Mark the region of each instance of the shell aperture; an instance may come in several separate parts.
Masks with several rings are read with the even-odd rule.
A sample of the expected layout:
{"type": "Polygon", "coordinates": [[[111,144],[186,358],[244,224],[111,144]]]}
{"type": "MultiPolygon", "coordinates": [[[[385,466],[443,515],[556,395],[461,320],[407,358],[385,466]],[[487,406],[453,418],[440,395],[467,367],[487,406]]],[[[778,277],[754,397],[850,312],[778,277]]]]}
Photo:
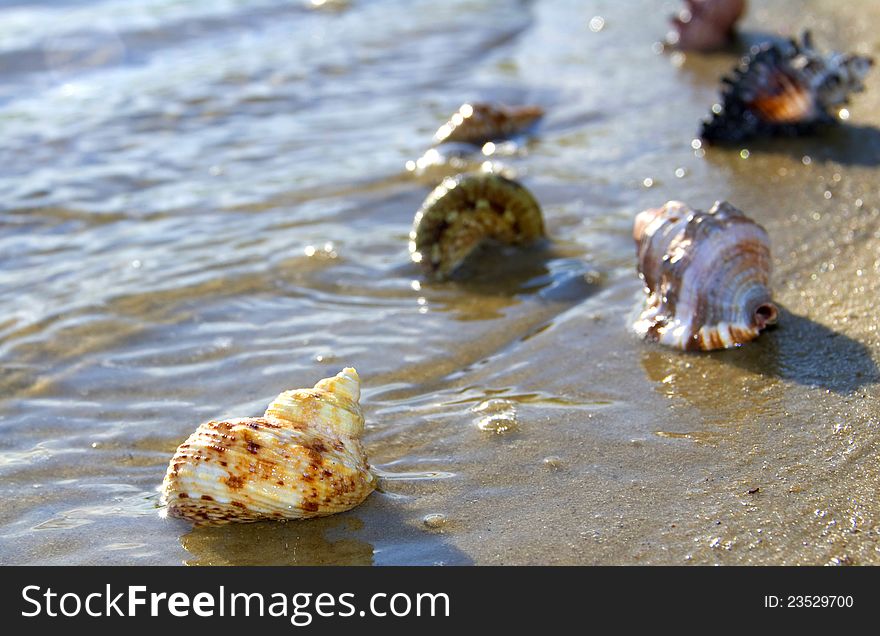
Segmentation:
{"type": "Polygon", "coordinates": [[[537,201],[525,187],[500,175],[486,173],[461,175],[446,179],[430,193],[415,216],[409,247],[412,260],[421,264],[427,273],[439,279],[448,278],[484,241],[491,240],[513,245],[527,245],[545,236],[543,217],[537,201]]]}

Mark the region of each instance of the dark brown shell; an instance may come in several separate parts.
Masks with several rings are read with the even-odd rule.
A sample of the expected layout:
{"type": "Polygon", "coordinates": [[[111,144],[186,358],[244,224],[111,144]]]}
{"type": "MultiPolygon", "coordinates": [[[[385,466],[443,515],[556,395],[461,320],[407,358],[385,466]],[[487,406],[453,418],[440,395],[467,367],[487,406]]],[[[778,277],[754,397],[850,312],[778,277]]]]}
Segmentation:
{"type": "Polygon", "coordinates": [[[544,114],[544,110],[537,106],[508,106],[483,103],[466,103],[434,134],[435,143],[455,142],[482,145],[487,142],[507,139],[524,132],[538,121],[544,114]]]}
{"type": "Polygon", "coordinates": [[[824,125],[837,122],[837,110],[848,102],[850,94],[864,90],[863,81],[873,63],[870,58],[840,53],[820,54],[813,46],[809,33],[804,33],[801,43],[794,40],[785,43],[767,44],[753,52],[734,72],[731,77],[724,78],[725,88],[722,94],[722,103],[713,108],[713,117],[702,125],[701,138],[711,142],[735,142],[761,135],[795,135],[809,133],[824,125]]]}
{"type": "Polygon", "coordinates": [[[645,284],[646,299],[644,308],[634,326],[637,333],[648,339],[685,350],[708,350],[736,347],[755,338],[767,325],[775,323],[778,311],[772,301],[769,283],[771,265],[769,237],[763,228],[729,203],[719,201],[707,212],[693,210],[681,202],[670,201],[660,208],[643,211],[636,217],[633,233],[637,245],[638,271],[645,284]]]}
{"type": "Polygon", "coordinates": [[[421,264],[429,274],[439,279],[449,277],[481,243],[489,239],[510,245],[523,245],[531,243],[545,236],[542,214],[538,203],[525,187],[516,182],[496,174],[468,174],[445,179],[427,198],[416,214],[410,237],[410,249],[412,260],[421,264]]]}

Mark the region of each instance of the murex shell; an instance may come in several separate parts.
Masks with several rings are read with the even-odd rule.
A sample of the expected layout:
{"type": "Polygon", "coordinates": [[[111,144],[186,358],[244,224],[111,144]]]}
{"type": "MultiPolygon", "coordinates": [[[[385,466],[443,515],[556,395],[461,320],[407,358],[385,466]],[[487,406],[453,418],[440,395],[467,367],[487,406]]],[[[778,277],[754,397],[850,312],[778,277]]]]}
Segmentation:
{"type": "Polygon", "coordinates": [[[647,297],[644,309],[633,327],[639,335],[666,345],[687,350],[709,350],[735,347],[752,340],[767,326],[776,322],[778,311],[771,299],[769,284],[771,265],[769,237],[763,228],[727,202],[718,202],[707,212],[692,210],[685,203],[670,201],[660,208],[643,211],[636,217],[633,233],[637,246],[639,274],[644,281],[647,297]]]}
{"type": "Polygon", "coordinates": [[[713,117],[702,125],[701,137],[710,142],[735,142],[761,135],[797,135],[812,132],[821,126],[835,123],[841,107],[848,103],[850,94],[864,90],[863,82],[873,63],[872,59],[852,54],[832,53],[822,54],[814,48],[809,32],[805,32],[800,43],[794,40],[778,44],[766,44],[754,51],[734,72],[732,77],[724,78],[725,87],[722,93],[722,103],[713,108],[713,117]]]}
{"type": "Polygon", "coordinates": [[[669,42],[681,50],[707,51],[722,47],[732,39],[735,25],[746,10],[746,0],[685,0],[686,8],[671,20],[675,31],[669,42]]]}
{"type": "Polygon", "coordinates": [[[478,145],[491,141],[506,139],[526,131],[544,115],[543,109],[537,106],[509,106],[480,103],[466,103],[444,124],[439,128],[434,137],[435,143],[457,142],[478,145]]]}
{"type": "Polygon", "coordinates": [[[334,377],[321,380],[314,388],[284,391],[270,404],[263,417],[213,421],[202,424],[177,450],[167,469],[162,492],[168,515],[187,519],[198,524],[214,524],[234,521],[248,522],[266,519],[301,519],[327,515],[347,510],[361,503],[374,490],[375,484],[360,438],[364,430],[364,418],[359,405],[360,387],[355,369],[347,368],[334,377]]]}
{"type": "Polygon", "coordinates": [[[446,179],[430,193],[415,216],[409,247],[413,261],[421,264],[427,273],[439,279],[447,278],[485,241],[490,240],[512,245],[524,245],[534,242],[545,235],[542,213],[536,200],[525,187],[516,182],[496,174],[485,173],[462,175],[446,179]]]}

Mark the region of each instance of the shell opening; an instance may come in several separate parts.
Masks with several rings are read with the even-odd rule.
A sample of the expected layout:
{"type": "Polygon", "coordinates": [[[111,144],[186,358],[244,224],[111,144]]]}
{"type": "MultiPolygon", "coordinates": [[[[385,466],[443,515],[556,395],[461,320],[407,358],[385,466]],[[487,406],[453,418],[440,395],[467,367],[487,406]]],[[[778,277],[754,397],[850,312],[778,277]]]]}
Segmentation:
{"type": "Polygon", "coordinates": [[[755,318],[756,324],[759,330],[763,330],[766,326],[775,324],[777,322],[778,310],[776,306],[772,303],[764,303],[757,307],[755,311],[755,318]]]}

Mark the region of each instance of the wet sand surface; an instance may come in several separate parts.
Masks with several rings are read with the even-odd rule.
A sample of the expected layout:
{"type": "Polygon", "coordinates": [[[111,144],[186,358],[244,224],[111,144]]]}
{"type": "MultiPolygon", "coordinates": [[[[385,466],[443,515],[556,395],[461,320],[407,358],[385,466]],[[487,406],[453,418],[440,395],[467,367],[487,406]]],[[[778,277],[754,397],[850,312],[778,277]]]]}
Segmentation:
{"type": "MultiPolygon", "coordinates": [[[[844,125],[819,137],[694,150],[691,143],[739,52],[681,56],[655,51],[677,2],[352,1],[317,10],[291,3],[142,0],[137,3],[0,4],[0,492],[0,563],[61,564],[880,564],[880,370],[875,302],[880,284],[880,72],[873,72],[844,125]],[[312,383],[354,365],[363,377],[368,453],[384,477],[381,490],[352,512],[320,520],[195,529],[159,515],[157,489],[173,450],[202,420],[259,414],[279,391],[312,383]],[[739,350],[695,356],[639,342],[628,326],[642,299],[630,229],[636,212],[672,198],[703,208],[725,198],[764,225],[772,240],[780,325],[739,350]],[[471,264],[474,280],[430,285],[407,260],[411,217],[439,175],[415,176],[403,166],[426,151],[435,128],[468,99],[541,104],[549,111],[534,140],[496,159],[527,185],[542,204],[552,241],[545,249],[488,252],[471,264]],[[429,514],[443,514],[446,522],[428,527],[429,514]]],[[[784,0],[751,3],[739,46],[812,28],[818,46],[880,56],[880,5],[784,0]]]]}

